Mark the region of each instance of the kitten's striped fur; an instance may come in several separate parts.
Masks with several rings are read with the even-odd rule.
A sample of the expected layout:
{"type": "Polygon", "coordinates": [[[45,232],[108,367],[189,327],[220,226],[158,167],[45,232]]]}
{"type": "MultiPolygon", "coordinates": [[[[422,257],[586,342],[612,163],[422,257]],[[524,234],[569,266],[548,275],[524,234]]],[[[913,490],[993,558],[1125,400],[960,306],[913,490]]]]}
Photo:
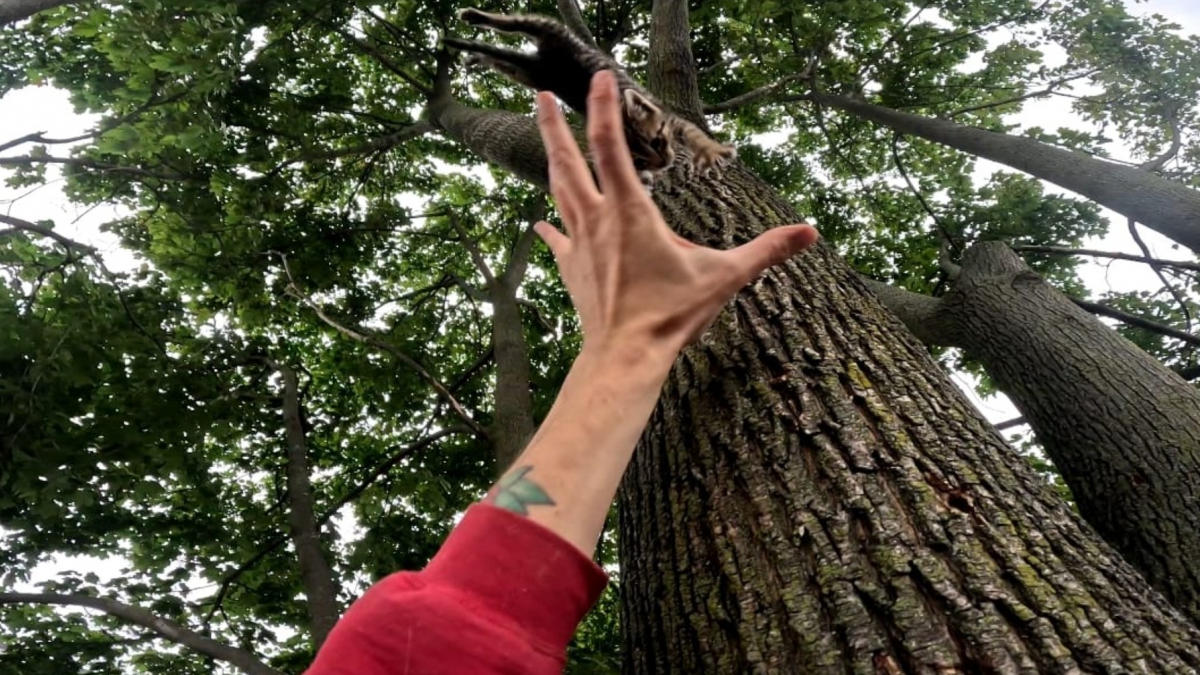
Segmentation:
{"type": "Polygon", "coordinates": [[[735,148],[716,142],[692,123],[669,112],[637,85],[611,57],[583,42],[565,26],[550,18],[534,15],[502,15],[469,8],[460,11],[459,18],[469,24],[501,32],[522,33],[533,39],[537,48],[536,53],[523,53],[480,42],[450,37],[442,38],[445,45],[471,54],[467,63],[485,65],[530,88],[552,92],[571,108],[586,116],[587,98],[592,75],[606,69],[614,71],[620,89],[626,138],[635,165],[648,189],[652,184],[654,175],[670,166],[675,159],[677,146],[690,150],[692,166],[703,172],[732,160],[736,154],[735,148]]]}

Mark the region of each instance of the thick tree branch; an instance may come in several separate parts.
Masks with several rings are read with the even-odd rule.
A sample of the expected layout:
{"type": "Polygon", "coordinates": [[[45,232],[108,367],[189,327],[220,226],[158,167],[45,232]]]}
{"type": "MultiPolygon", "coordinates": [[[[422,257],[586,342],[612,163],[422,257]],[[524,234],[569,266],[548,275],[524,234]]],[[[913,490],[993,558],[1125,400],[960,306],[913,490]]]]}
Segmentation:
{"type": "Polygon", "coordinates": [[[385,352],[411,368],[449,405],[456,415],[482,437],[487,438],[487,433],[470,415],[456,398],[449,392],[441,381],[414,359],[392,345],[370,334],[344,326],[332,318],[305,294],[301,291],[290,270],[286,257],[281,254],[284,270],[289,281],[287,292],[313,311],[325,323],[340,333],[350,338],[385,352]]]}
{"type": "Polygon", "coordinates": [[[686,0],[653,0],[650,24],[648,78],[648,89],[682,117],[707,130],[698,85],[695,61],[692,53],[687,4],[686,0]]]}
{"type": "Polygon", "coordinates": [[[98,610],[132,624],[152,631],[158,635],[206,656],[229,664],[250,675],[284,675],[279,671],[271,668],[248,652],[223,644],[192,631],[174,622],[156,615],[144,609],[111,599],[82,595],[72,595],[37,593],[0,593],[0,604],[30,604],[83,607],[98,610]]]}
{"type": "Polygon", "coordinates": [[[860,274],[859,277],[889,310],[898,317],[921,342],[927,345],[956,346],[956,331],[953,323],[942,310],[942,300],[902,289],[870,278],[860,274]]]}
{"type": "Polygon", "coordinates": [[[583,16],[577,0],[557,0],[557,7],[565,25],[578,37],[586,43],[599,49],[596,40],[589,29],[583,16]]]}
{"type": "Polygon", "coordinates": [[[1200,336],[1193,335],[1175,328],[1112,308],[1105,305],[1074,298],[1071,298],[1072,302],[1091,313],[1119,320],[1119,321],[1170,337],[1177,339],[1192,345],[1200,345],[1200,336]]]}
{"type": "Polygon", "coordinates": [[[1152,258],[1123,253],[1065,247],[1041,245],[1014,245],[1010,247],[1014,252],[1051,254],[1074,255],[1082,255],[1138,262],[1153,265],[1159,265],[1200,272],[1200,263],[1185,261],[1175,261],[1152,258]]]}
{"type": "Polygon", "coordinates": [[[1200,192],[1186,185],[1137,168],[1085,156],[1022,136],[1015,136],[904,112],[853,98],[813,91],[803,97],[821,106],[828,106],[890,128],[898,132],[916,136],[1003,164],[1078,193],[1146,226],[1200,253],[1200,192]]]}
{"type": "Polygon", "coordinates": [[[287,440],[286,469],[290,535],[296,551],[310,619],[312,636],[316,649],[321,646],[340,617],[341,611],[337,598],[338,591],[333,571],[322,546],[320,528],[316,522],[313,491],[311,483],[307,440],[297,375],[293,368],[269,358],[261,358],[266,365],[279,373],[283,380],[282,412],[287,440]]]}
{"type": "Polygon", "coordinates": [[[548,164],[536,121],[531,117],[505,111],[476,109],[463,105],[451,97],[433,100],[427,110],[430,121],[448,136],[466,146],[482,159],[498,166],[548,192],[548,164]]]}
{"type": "Polygon", "coordinates": [[[37,13],[58,7],[79,2],[79,0],[0,0],[0,27],[29,18],[37,13]]]}

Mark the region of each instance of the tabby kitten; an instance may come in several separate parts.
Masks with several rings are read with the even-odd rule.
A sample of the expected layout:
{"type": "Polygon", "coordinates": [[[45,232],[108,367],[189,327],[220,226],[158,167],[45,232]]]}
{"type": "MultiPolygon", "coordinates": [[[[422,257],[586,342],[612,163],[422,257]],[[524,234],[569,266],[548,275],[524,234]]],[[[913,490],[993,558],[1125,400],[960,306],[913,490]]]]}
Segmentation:
{"type": "Polygon", "coordinates": [[[583,42],[565,26],[550,18],[534,15],[501,15],[468,8],[460,11],[459,18],[469,24],[501,32],[522,33],[532,38],[537,48],[536,53],[523,53],[472,40],[444,37],[443,44],[471,54],[466,63],[485,65],[530,88],[552,92],[571,108],[586,116],[587,98],[592,75],[606,69],[614,71],[620,91],[626,138],[634,164],[647,188],[652,187],[654,175],[671,166],[676,156],[676,144],[690,151],[693,167],[703,173],[736,157],[736,149],[720,144],[690,122],[667,111],[646,93],[607,55],[583,42]]]}

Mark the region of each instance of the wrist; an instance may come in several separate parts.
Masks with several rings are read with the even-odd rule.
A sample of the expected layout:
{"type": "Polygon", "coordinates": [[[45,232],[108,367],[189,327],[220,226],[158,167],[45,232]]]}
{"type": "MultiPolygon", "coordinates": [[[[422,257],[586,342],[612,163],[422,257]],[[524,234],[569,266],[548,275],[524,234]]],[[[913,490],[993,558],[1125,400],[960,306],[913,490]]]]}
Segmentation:
{"type": "Polygon", "coordinates": [[[679,354],[680,350],[665,346],[662,341],[651,340],[617,339],[601,341],[590,341],[585,338],[577,360],[581,365],[585,364],[598,369],[609,375],[626,374],[664,380],[679,354]]]}

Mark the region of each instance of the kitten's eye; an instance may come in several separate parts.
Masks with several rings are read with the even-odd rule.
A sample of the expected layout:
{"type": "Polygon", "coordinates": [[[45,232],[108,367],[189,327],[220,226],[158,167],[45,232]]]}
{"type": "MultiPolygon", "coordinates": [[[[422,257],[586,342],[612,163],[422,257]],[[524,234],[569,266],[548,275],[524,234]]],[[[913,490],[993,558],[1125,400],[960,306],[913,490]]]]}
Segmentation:
{"type": "Polygon", "coordinates": [[[655,150],[662,150],[665,145],[665,140],[660,137],[656,137],[650,140],[650,146],[655,150]]]}

